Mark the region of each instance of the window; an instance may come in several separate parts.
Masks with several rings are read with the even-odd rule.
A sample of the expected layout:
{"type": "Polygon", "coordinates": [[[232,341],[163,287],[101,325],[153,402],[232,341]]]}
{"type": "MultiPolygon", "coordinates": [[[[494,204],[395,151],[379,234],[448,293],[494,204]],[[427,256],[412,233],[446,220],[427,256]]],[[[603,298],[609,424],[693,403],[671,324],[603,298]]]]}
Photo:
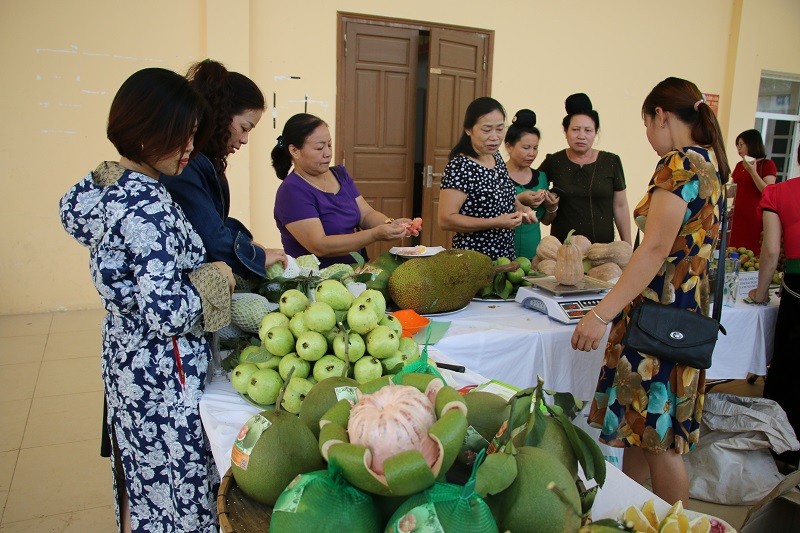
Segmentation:
{"type": "Polygon", "coordinates": [[[755,123],[754,127],[761,132],[765,144],[767,157],[774,161],[778,170],[777,180],[782,181],[800,174],[800,166],[797,162],[797,148],[800,141],[800,76],[763,71],[760,83],[755,123]]]}

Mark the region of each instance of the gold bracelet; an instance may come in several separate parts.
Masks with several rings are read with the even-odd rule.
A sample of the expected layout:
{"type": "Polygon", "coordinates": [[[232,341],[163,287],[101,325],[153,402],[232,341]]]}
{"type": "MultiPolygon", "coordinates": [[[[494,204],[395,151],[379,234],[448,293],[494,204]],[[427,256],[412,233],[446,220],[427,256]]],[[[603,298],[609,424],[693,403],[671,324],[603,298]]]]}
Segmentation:
{"type": "Polygon", "coordinates": [[[599,316],[594,309],[591,309],[591,313],[602,323],[605,325],[608,325],[609,323],[610,322],[603,319],[603,318],[599,316]]]}

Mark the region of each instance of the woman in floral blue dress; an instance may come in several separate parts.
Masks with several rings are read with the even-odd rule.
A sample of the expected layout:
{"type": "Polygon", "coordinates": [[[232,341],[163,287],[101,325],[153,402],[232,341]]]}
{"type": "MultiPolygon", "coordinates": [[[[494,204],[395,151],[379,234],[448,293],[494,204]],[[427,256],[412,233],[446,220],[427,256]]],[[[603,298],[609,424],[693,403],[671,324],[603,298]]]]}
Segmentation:
{"type": "Polygon", "coordinates": [[[178,175],[188,163],[196,128],[205,104],[182,76],[164,69],[152,68],[139,71],[125,81],[112,101],[106,134],[121,156],[119,162],[104,162],[77,184],[60,201],[60,214],[65,230],[90,251],[90,275],[108,313],[104,319],[101,367],[108,410],[107,423],[111,438],[118,525],[122,531],[176,532],[217,531],[215,500],[218,475],[205,440],[199,414],[199,399],[203,392],[210,351],[202,332],[216,330],[229,322],[233,275],[226,263],[207,263],[202,241],[158,180],[160,174],[178,175]]]}
{"type": "Polygon", "coordinates": [[[676,78],[668,78],[656,86],[644,101],[642,112],[649,142],[660,158],[646,194],[634,211],[635,223],[644,233],[644,237],[618,282],[599,304],[578,323],[572,338],[573,348],[588,351],[597,348],[609,322],[613,320],[597,388],[589,417],[590,423],[602,429],[600,440],[612,446],[624,448],[623,471],[641,484],[650,476],[654,493],[672,504],[680,499],[685,506],[689,500],[689,481],[681,454],[687,453],[698,441],[704,398],[705,372],[636,351],[622,344],[632,306],[645,298],[708,315],[708,262],[719,232],[719,218],[724,199],[723,186],[730,174],[721,133],[715,116],[694,83],[676,78]]]}

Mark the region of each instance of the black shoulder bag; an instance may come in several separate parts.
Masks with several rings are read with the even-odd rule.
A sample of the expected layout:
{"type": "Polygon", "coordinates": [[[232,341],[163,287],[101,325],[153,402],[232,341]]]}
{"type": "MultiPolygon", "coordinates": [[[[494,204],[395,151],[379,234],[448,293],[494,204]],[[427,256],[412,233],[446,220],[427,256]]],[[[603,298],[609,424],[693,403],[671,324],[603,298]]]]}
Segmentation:
{"type": "MultiPolygon", "coordinates": [[[[720,331],[726,335],[725,328],[720,324],[724,277],[724,254],[727,238],[727,204],[726,199],[723,203],[721,219],[720,255],[718,259],[712,317],[705,316],[700,313],[658,303],[651,300],[645,299],[631,311],[627,328],[622,344],[644,354],[652,355],[665,360],[699,369],[708,369],[712,362],[712,354],[720,331]]],[[[636,244],[638,245],[639,237],[637,232],[636,244]]]]}

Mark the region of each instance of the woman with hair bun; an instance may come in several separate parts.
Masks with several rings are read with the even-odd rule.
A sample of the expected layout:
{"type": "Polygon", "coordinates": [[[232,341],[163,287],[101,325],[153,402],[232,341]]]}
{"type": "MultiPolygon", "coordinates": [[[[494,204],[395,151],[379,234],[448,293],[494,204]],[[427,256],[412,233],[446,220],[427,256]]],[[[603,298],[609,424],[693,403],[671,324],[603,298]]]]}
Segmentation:
{"type": "Polygon", "coordinates": [[[257,281],[265,277],[267,266],[280,262],[286,266],[286,255],[282,249],[269,249],[253,240],[253,234],[237,219],[230,216],[230,190],[226,173],[227,158],[249,142],[249,133],[258,125],[265,108],[265,100],[262,92],[252,80],[243,74],[228,70],[219,62],[207,59],[191,66],[187,74],[190,83],[204,98],[208,105],[208,114],[199,125],[194,155],[186,169],[178,176],[162,176],[162,181],[174,199],[181,207],[201,238],[211,260],[225,261],[242,279],[257,281]]]}
{"type": "Polygon", "coordinates": [[[566,115],[562,124],[568,144],[567,149],[547,155],[539,170],[546,174],[551,183],[563,191],[557,213],[551,228],[551,234],[563,241],[570,230],[575,229],[577,234],[585,235],[592,242],[607,243],[615,240],[615,226],[621,240],[631,243],[631,224],[627,198],[625,178],[621,161],[618,155],[592,148],[600,126],[599,114],[593,109],[591,100],[585,93],[576,93],[568,97],[565,102],[566,115]]]}
{"type": "Polygon", "coordinates": [[[517,199],[535,210],[536,222],[517,226],[514,235],[515,256],[531,258],[536,254],[536,249],[541,239],[540,223],[549,225],[555,217],[559,200],[558,196],[548,191],[548,181],[545,173],[531,167],[538,154],[541,135],[536,125],[536,113],[528,109],[522,109],[516,113],[505,135],[505,148],[509,155],[506,165],[510,178],[514,182],[517,199]]]}
{"type": "Polygon", "coordinates": [[[694,83],[673,76],[658,83],[644,100],[642,110],[647,139],[659,158],[645,195],[634,210],[635,221],[644,236],[615,286],[577,325],[572,336],[572,348],[585,351],[595,350],[611,324],[597,386],[588,418],[589,424],[601,428],[600,441],[614,447],[624,448],[623,471],[642,485],[651,478],[653,493],[672,504],[680,500],[685,507],[689,502],[689,481],[682,455],[689,452],[699,441],[705,390],[705,371],[638,351],[623,343],[631,311],[645,299],[708,316],[708,262],[719,235],[720,218],[725,201],[724,187],[730,173],[721,132],[715,115],[694,83]]]}

